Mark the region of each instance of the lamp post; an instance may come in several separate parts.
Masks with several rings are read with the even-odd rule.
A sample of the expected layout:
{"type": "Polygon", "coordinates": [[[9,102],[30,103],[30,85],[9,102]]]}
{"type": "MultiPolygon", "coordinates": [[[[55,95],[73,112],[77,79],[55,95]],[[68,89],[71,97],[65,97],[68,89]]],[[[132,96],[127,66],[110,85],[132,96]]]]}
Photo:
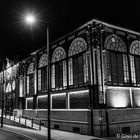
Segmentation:
{"type": "MultiPolygon", "coordinates": [[[[47,26],[47,41],[46,39],[47,43],[46,41],[47,45],[46,44],[47,48],[47,53],[48,57],[47,66],[47,76],[48,74],[47,78],[47,82],[48,96],[48,140],[51,140],[51,126],[50,111],[50,61],[49,56],[50,58],[49,53],[49,26],[47,26]]],[[[27,13],[24,17],[24,22],[31,27],[37,23],[37,18],[34,13],[27,13]]]]}

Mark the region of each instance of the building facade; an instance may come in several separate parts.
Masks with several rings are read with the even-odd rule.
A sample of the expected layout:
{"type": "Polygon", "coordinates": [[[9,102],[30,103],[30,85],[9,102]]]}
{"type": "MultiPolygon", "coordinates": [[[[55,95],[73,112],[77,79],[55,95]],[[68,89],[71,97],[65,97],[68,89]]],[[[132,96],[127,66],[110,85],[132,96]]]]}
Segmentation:
{"type": "Polygon", "coordinates": [[[98,136],[112,136],[118,133],[136,133],[140,132],[140,52],[140,33],[119,27],[97,20],[92,20],[70,33],[51,43],[50,46],[50,58],[48,58],[46,46],[32,53],[30,57],[14,65],[6,68],[3,75],[3,70],[1,73],[1,94],[4,89],[5,103],[5,108],[11,111],[15,109],[22,110],[22,114],[34,117],[43,118],[47,119],[48,97],[48,90],[50,95],[51,105],[51,127],[57,129],[98,136]],[[12,71],[9,75],[12,77],[5,80],[3,79],[8,71],[12,71]],[[48,60],[50,65],[50,74],[47,75],[48,60]],[[49,86],[49,90],[47,84],[48,75],[50,77],[49,86]],[[16,67],[16,73],[14,77],[14,66],[16,67]],[[10,104],[11,109],[10,110],[6,104],[10,104]]]}

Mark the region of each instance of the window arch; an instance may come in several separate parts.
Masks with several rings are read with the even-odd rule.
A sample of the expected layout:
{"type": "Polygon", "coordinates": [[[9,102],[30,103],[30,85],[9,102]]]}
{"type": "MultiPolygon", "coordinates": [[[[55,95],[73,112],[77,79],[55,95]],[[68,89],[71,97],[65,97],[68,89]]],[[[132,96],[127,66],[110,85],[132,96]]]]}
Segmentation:
{"type": "Polygon", "coordinates": [[[140,55],[140,41],[136,40],[134,41],[133,41],[130,47],[130,53],[133,54],[140,55]]]}
{"type": "Polygon", "coordinates": [[[54,51],[52,55],[52,61],[51,59],[52,63],[51,76],[51,83],[52,89],[58,90],[56,89],[62,89],[66,87],[67,85],[67,77],[66,62],[66,54],[65,50],[61,47],[57,47],[54,51]]]}
{"type": "Polygon", "coordinates": [[[48,59],[47,54],[44,54],[40,57],[39,62],[38,68],[39,68],[43,67],[47,65],[48,59]]]}
{"type": "Polygon", "coordinates": [[[64,49],[61,47],[59,47],[55,49],[52,56],[52,63],[59,61],[66,58],[66,54],[64,49]]]}
{"type": "Polygon", "coordinates": [[[87,43],[86,42],[83,38],[79,37],[73,40],[69,49],[68,56],[72,56],[84,51],[87,50],[87,43]]]}
{"type": "Polygon", "coordinates": [[[139,74],[140,70],[140,41],[138,40],[136,40],[132,42],[130,46],[130,59],[131,73],[131,79],[133,84],[139,86],[140,86],[140,72],[139,74]]]}
{"type": "Polygon", "coordinates": [[[71,44],[68,52],[69,60],[68,64],[69,66],[69,85],[79,86],[80,85],[88,82],[88,55],[86,51],[87,49],[87,44],[84,38],[78,37],[74,39],[71,44]]]}
{"type": "Polygon", "coordinates": [[[107,68],[106,79],[109,84],[120,85],[126,84],[127,82],[127,85],[129,81],[129,77],[128,64],[127,56],[126,52],[127,52],[126,46],[123,40],[118,35],[112,34],[110,35],[108,35],[105,40],[104,45],[107,51],[107,68]]]}
{"type": "Polygon", "coordinates": [[[26,91],[27,89],[27,94],[32,95],[34,94],[34,63],[30,63],[30,64],[27,69],[27,74],[26,79],[27,87],[26,91]]]}
{"type": "Polygon", "coordinates": [[[28,66],[27,73],[28,74],[30,74],[34,72],[34,64],[32,63],[28,66]]]}
{"type": "Polygon", "coordinates": [[[40,57],[38,67],[38,90],[41,91],[46,91],[47,89],[47,69],[48,57],[46,53],[45,53],[40,57]]]}
{"type": "Polygon", "coordinates": [[[127,51],[126,48],[125,44],[122,39],[118,36],[114,34],[110,34],[112,35],[108,35],[105,40],[105,48],[108,50],[113,50],[122,52],[126,52],[127,51]]]}

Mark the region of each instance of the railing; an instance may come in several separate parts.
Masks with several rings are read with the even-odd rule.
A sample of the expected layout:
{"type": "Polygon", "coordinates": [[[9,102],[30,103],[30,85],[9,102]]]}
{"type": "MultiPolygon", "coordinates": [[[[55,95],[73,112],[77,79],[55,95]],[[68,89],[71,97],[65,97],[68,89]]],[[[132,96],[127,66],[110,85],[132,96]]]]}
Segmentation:
{"type": "Polygon", "coordinates": [[[25,125],[26,127],[30,127],[36,129],[41,130],[42,125],[43,126],[42,122],[46,121],[48,120],[44,119],[36,118],[24,115],[21,115],[17,116],[17,114],[13,112],[7,111],[5,111],[3,117],[18,123],[25,125]]]}

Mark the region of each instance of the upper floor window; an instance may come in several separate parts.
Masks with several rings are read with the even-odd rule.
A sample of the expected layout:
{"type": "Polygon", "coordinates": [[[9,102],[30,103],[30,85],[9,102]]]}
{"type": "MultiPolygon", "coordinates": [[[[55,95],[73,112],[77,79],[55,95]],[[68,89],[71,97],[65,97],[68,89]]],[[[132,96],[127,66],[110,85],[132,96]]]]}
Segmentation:
{"type": "Polygon", "coordinates": [[[65,61],[66,55],[65,50],[61,47],[57,47],[54,51],[52,55],[52,61],[51,59],[52,64],[51,73],[51,87],[57,89],[61,89],[66,87],[67,85],[67,78],[66,63],[66,59],[65,61]]]}
{"type": "Polygon", "coordinates": [[[127,56],[126,54],[127,50],[125,44],[122,39],[118,36],[114,34],[113,34],[106,36],[105,42],[104,44],[107,51],[107,68],[106,79],[109,84],[119,85],[123,85],[124,83],[128,83],[129,81],[129,76],[128,65],[127,56]]]}
{"type": "Polygon", "coordinates": [[[27,69],[27,78],[26,76],[27,80],[27,82],[26,80],[27,84],[27,94],[32,95],[34,94],[34,63],[30,63],[30,64],[27,69]]]}
{"type": "Polygon", "coordinates": [[[47,67],[48,59],[47,54],[43,54],[40,58],[39,60],[38,69],[38,90],[41,91],[46,91],[47,89],[47,67]]]}
{"type": "Polygon", "coordinates": [[[84,38],[79,37],[75,39],[74,39],[71,44],[69,50],[68,54],[69,58],[68,64],[69,68],[69,85],[74,85],[76,86],[81,84],[89,82],[88,81],[88,59],[87,48],[87,44],[85,40],[84,39],[84,38]]]}
{"type": "Polygon", "coordinates": [[[133,41],[130,47],[130,55],[131,53],[130,57],[130,61],[131,71],[131,75],[132,83],[135,85],[140,86],[140,41],[136,40],[134,41],[133,41]]]}

